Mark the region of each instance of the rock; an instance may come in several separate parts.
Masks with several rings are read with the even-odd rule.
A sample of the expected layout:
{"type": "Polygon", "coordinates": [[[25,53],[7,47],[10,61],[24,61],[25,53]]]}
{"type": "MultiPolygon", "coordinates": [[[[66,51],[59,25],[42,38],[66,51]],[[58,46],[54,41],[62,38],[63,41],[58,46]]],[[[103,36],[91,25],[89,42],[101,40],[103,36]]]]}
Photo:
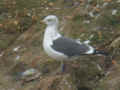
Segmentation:
{"type": "Polygon", "coordinates": [[[115,41],[114,39],[110,45],[110,47],[116,48],[120,46],[120,37],[116,38],[115,41]]]}
{"type": "Polygon", "coordinates": [[[67,74],[63,75],[60,75],[48,76],[44,78],[42,78],[41,77],[40,82],[37,87],[37,88],[41,90],[77,90],[76,86],[73,81],[71,76],[69,75],[71,74],[67,74]]]}

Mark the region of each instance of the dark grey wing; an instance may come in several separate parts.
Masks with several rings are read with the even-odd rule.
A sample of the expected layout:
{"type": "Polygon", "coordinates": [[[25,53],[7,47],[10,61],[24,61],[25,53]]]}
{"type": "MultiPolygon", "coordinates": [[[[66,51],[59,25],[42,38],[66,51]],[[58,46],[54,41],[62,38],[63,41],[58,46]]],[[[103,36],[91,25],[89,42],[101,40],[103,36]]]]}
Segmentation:
{"type": "Polygon", "coordinates": [[[85,51],[86,53],[89,49],[89,47],[88,46],[84,44],[80,44],[76,41],[75,40],[63,37],[59,38],[53,41],[53,45],[51,47],[55,50],[59,52],[63,53],[68,56],[70,57],[75,56],[79,56],[81,54],[85,54],[85,51]]]}

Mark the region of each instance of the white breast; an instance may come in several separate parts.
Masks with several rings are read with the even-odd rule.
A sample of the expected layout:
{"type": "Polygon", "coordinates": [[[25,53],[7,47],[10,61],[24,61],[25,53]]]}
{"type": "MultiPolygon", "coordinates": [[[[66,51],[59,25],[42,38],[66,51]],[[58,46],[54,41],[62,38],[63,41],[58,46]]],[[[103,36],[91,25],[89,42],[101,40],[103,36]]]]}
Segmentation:
{"type": "Polygon", "coordinates": [[[59,60],[60,60],[64,59],[62,60],[67,59],[67,56],[54,50],[55,49],[51,49],[53,48],[51,47],[53,43],[51,42],[54,40],[62,36],[56,31],[54,27],[47,27],[45,31],[43,43],[43,47],[45,51],[48,55],[49,56],[53,58],[59,60]]]}

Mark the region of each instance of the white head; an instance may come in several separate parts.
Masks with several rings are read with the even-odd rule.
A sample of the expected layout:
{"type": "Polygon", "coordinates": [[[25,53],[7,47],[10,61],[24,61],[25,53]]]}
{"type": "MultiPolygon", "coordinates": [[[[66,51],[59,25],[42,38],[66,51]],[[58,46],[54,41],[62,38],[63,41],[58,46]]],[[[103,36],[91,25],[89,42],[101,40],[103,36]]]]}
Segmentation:
{"type": "Polygon", "coordinates": [[[54,15],[49,15],[47,16],[42,20],[46,23],[44,24],[51,25],[58,25],[59,21],[58,23],[58,18],[54,15]]]}

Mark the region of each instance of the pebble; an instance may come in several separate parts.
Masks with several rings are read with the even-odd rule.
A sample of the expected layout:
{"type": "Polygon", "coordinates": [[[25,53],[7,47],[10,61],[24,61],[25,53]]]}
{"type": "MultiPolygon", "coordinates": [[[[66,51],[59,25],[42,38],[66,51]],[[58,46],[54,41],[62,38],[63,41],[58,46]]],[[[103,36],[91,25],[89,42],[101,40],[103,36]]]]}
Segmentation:
{"type": "Polygon", "coordinates": [[[33,15],[31,13],[27,13],[27,17],[28,15],[29,17],[33,15]]]}
{"type": "Polygon", "coordinates": [[[97,18],[102,15],[98,14],[97,14],[95,18],[97,19],[97,18]]]}
{"type": "Polygon", "coordinates": [[[29,69],[28,69],[22,73],[22,76],[29,76],[34,74],[38,72],[36,69],[32,68],[31,68],[29,69]]]}
{"type": "Polygon", "coordinates": [[[19,50],[20,46],[18,46],[12,50],[15,52],[17,52],[19,50]]]}
{"type": "Polygon", "coordinates": [[[117,9],[113,9],[112,11],[112,15],[116,15],[118,11],[117,9]]]}
{"type": "Polygon", "coordinates": [[[90,20],[84,20],[83,23],[85,24],[89,24],[90,22],[90,20]]]}
{"type": "Polygon", "coordinates": [[[98,4],[97,3],[96,8],[100,8],[100,5],[98,4]]]}
{"type": "Polygon", "coordinates": [[[51,2],[47,5],[51,6],[54,6],[54,3],[51,2]]]}
{"type": "Polygon", "coordinates": [[[107,5],[110,3],[107,2],[103,3],[103,8],[107,6],[107,5]]]}
{"type": "Polygon", "coordinates": [[[99,71],[102,71],[102,69],[100,65],[98,64],[97,63],[97,67],[99,71]]]}
{"type": "Polygon", "coordinates": [[[49,10],[49,8],[47,7],[44,9],[49,10]]]}
{"type": "Polygon", "coordinates": [[[91,39],[95,36],[93,35],[94,34],[90,35],[89,39],[91,39]]]}
{"type": "Polygon", "coordinates": [[[40,78],[40,77],[42,73],[41,73],[37,70],[33,68],[29,68],[31,69],[27,69],[26,71],[22,72],[21,77],[21,84],[25,84],[26,83],[37,79],[40,78]]]}
{"type": "Polygon", "coordinates": [[[20,58],[20,56],[16,56],[16,60],[19,60],[20,58]]]}
{"type": "Polygon", "coordinates": [[[93,12],[89,12],[89,16],[91,17],[95,17],[94,16],[93,12]]]}
{"type": "Polygon", "coordinates": [[[0,57],[2,57],[4,53],[3,51],[1,54],[0,52],[0,57]]]}

